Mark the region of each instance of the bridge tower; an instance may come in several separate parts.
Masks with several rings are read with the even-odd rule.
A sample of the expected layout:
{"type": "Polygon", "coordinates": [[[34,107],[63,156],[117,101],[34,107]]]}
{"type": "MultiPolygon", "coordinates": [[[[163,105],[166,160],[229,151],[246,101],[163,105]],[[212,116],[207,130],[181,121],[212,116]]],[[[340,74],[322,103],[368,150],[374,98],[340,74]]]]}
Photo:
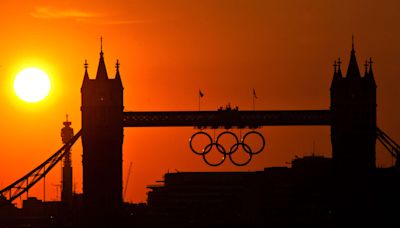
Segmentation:
{"type": "Polygon", "coordinates": [[[84,206],[88,215],[86,216],[103,219],[110,218],[119,213],[122,206],[122,154],[123,132],[122,117],[123,119],[123,88],[121,78],[119,72],[119,64],[117,59],[116,68],[116,74],[115,78],[109,78],[107,72],[104,60],[104,54],[101,47],[100,57],[96,77],[95,79],[90,79],[87,70],[88,65],[85,60],[85,72],[83,82],[81,89],[82,134],[83,154],[83,188],[84,206]]]}
{"type": "Polygon", "coordinates": [[[332,154],[334,163],[337,168],[349,170],[366,170],[375,168],[376,118],[376,84],[374,78],[371,59],[365,63],[365,72],[362,78],[357,62],[354,47],[354,41],[353,41],[348,69],[345,77],[342,76],[340,58],[334,65],[334,73],[330,91],[332,118],[331,132],[332,154]]]}
{"type": "MultiPolygon", "coordinates": [[[[72,201],[72,175],[71,154],[71,147],[69,146],[64,150],[66,150],[66,154],[63,159],[62,176],[62,186],[61,201],[66,205],[70,206],[72,201]]],[[[70,127],[71,123],[68,119],[68,115],[66,115],[66,120],[67,121],[63,122],[64,127],[62,128],[61,133],[62,143],[66,144],[72,139],[74,135],[73,128],[70,127]]]]}

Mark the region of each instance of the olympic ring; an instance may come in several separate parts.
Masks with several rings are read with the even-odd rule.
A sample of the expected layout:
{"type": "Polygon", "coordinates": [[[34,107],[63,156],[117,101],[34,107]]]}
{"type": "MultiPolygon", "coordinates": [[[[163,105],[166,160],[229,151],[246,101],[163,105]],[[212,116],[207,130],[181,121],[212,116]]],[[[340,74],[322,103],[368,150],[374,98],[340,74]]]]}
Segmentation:
{"type": "Polygon", "coordinates": [[[225,160],[226,156],[225,149],[222,145],[215,143],[211,143],[207,145],[204,149],[204,151],[207,151],[207,147],[211,147],[210,148],[207,153],[203,153],[202,155],[203,159],[208,165],[213,166],[218,166],[222,164],[225,160]],[[220,161],[216,163],[212,163],[207,160],[206,155],[210,150],[211,152],[211,149],[214,144],[219,152],[221,150],[218,148],[222,148],[223,153],[223,157],[222,157],[221,161],[220,161]]]}
{"type": "Polygon", "coordinates": [[[256,131],[249,131],[251,132],[247,132],[244,136],[241,141],[243,144],[243,145],[245,144],[244,140],[245,142],[246,137],[250,135],[250,134],[254,134],[258,135],[261,139],[262,140],[262,144],[261,148],[257,151],[254,152],[250,150],[246,150],[246,148],[244,147],[243,148],[247,153],[255,155],[260,153],[265,147],[265,140],[261,133],[260,133],[256,131]]]}
{"type": "Polygon", "coordinates": [[[220,153],[225,153],[228,155],[233,154],[231,153],[237,152],[235,151],[239,148],[237,147],[233,150],[232,151],[232,147],[234,147],[234,145],[238,145],[239,143],[238,137],[233,133],[229,131],[225,131],[218,135],[218,136],[215,143],[219,145],[220,145],[219,142],[220,138],[224,135],[229,134],[227,135],[232,135],[236,141],[236,142],[230,149],[228,153],[226,153],[226,151],[224,147],[224,152],[218,149],[218,146],[217,149],[220,153]]]}
{"type": "Polygon", "coordinates": [[[201,134],[206,135],[210,141],[210,143],[208,145],[212,144],[213,141],[210,135],[204,132],[200,131],[201,132],[198,132],[192,135],[192,136],[189,140],[189,144],[190,148],[195,154],[200,155],[206,154],[210,152],[212,148],[212,147],[211,145],[208,151],[207,151],[205,147],[202,151],[203,152],[199,152],[194,149],[192,143],[194,137],[201,134]]]}
{"type": "Polygon", "coordinates": [[[248,164],[251,160],[254,155],[258,154],[263,151],[266,145],[265,139],[262,134],[256,131],[250,131],[245,134],[243,138],[239,141],[238,137],[234,133],[229,131],[225,131],[219,134],[214,143],[213,138],[206,132],[201,131],[192,135],[189,140],[189,145],[191,150],[196,154],[202,156],[205,163],[211,166],[218,166],[222,164],[226,159],[227,154],[230,160],[234,165],[239,166],[243,166],[248,164]],[[200,152],[194,149],[193,144],[194,138],[199,135],[204,135],[208,138],[209,142],[200,152]],[[261,147],[255,151],[245,142],[246,138],[251,135],[257,135],[261,140],[261,147]],[[213,163],[209,161],[206,157],[207,154],[211,152],[214,146],[217,150],[217,152],[221,153],[223,156],[219,162],[213,163]],[[244,152],[248,155],[248,159],[243,162],[238,162],[233,159],[233,154],[236,153],[240,146],[242,147],[244,152]],[[224,136],[229,136],[233,137],[234,141],[233,145],[227,150],[224,146],[220,144],[220,139],[224,136]]]}
{"type": "MultiPolygon", "coordinates": [[[[237,166],[244,166],[248,164],[251,160],[253,155],[252,153],[247,153],[249,156],[249,158],[244,162],[243,163],[235,162],[232,156],[234,156],[231,154],[233,153],[229,154],[229,158],[232,163],[237,166]]],[[[251,149],[248,145],[243,143],[243,142],[236,144],[231,147],[236,147],[238,148],[240,144],[246,153],[247,152],[245,148],[247,147],[248,150],[251,151],[251,149]]]]}

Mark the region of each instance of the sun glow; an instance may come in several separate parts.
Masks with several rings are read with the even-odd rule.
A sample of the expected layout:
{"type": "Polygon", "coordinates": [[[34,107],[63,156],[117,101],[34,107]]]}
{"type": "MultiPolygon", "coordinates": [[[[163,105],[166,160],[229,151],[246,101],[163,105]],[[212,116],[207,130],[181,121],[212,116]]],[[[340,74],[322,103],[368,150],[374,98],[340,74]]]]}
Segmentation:
{"type": "Polygon", "coordinates": [[[48,75],[43,71],[37,68],[30,67],[32,68],[26,68],[20,72],[19,72],[14,81],[14,88],[15,92],[19,98],[27,102],[34,103],[42,100],[49,94],[51,85],[50,86],[50,81],[48,75]]]}

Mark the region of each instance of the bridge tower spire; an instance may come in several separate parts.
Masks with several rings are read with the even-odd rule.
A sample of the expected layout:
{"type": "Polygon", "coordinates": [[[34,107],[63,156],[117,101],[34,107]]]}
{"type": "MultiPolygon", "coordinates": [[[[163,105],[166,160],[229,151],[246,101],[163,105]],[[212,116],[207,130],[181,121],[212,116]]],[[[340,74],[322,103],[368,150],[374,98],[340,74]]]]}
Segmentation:
{"type": "Polygon", "coordinates": [[[108,79],[108,76],[104,60],[103,43],[103,39],[101,36],[101,44],[100,57],[97,71],[96,78],[98,80],[104,80],[108,79]]]}

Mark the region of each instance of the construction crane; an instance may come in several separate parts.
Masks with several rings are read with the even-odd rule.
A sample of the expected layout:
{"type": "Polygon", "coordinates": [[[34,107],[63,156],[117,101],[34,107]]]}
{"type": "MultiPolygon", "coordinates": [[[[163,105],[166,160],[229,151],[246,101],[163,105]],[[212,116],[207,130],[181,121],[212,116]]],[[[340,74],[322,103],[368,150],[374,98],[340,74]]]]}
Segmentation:
{"type": "Polygon", "coordinates": [[[127,192],[129,181],[131,171],[132,163],[133,162],[130,162],[128,170],[127,177],[125,185],[124,193],[123,195],[123,199],[125,202],[125,197],[127,192]]]}

